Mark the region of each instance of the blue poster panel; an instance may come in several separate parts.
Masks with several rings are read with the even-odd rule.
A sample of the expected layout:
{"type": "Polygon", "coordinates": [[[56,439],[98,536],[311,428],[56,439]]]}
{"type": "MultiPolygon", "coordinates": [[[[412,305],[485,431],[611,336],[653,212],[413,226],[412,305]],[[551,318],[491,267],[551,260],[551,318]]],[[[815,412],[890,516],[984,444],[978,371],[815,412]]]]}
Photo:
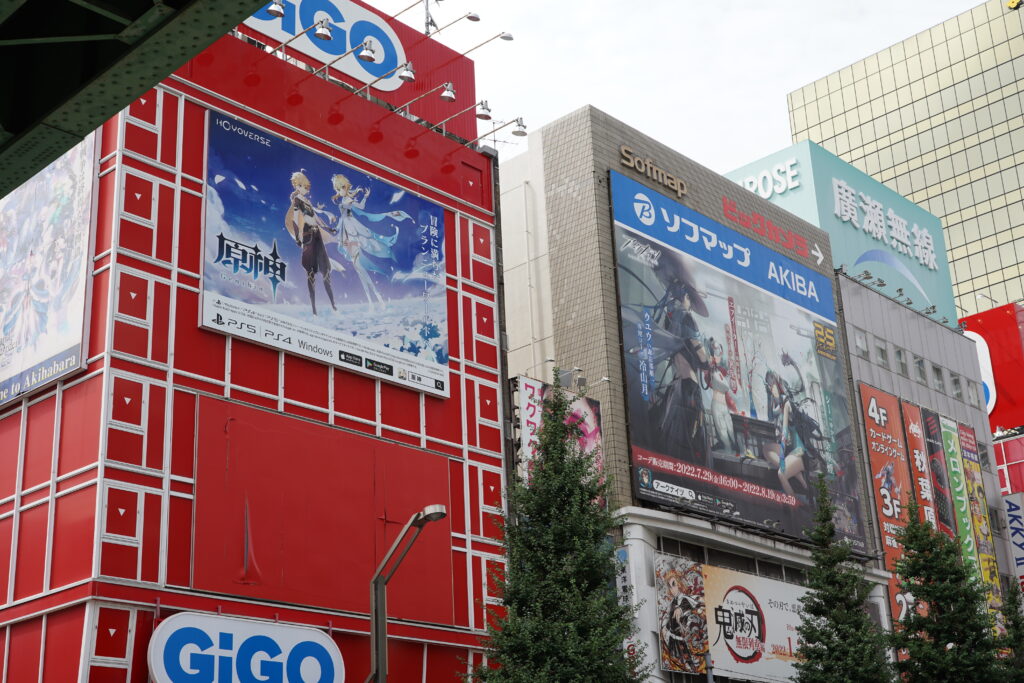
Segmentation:
{"type": "Polygon", "coordinates": [[[846,384],[838,350],[832,280],[620,174],[610,172],[633,471],[636,496],[650,502],[710,514],[797,537],[812,523],[814,484],[819,474],[825,474],[837,508],[837,527],[859,550],[864,548],[864,528],[857,499],[859,489],[846,384]]]}
{"type": "Polygon", "coordinates": [[[78,370],[84,365],[83,355],[88,291],[94,190],[96,178],[95,135],[91,135],[5,197],[0,198],[0,405],[78,370]]]}
{"type": "Polygon", "coordinates": [[[444,210],[436,204],[389,183],[222,114],[209,113],[205,206],[204,260],[201,326],[440,396],[449,396],[447,381],[448,349],[444,241],[444,210]]]}

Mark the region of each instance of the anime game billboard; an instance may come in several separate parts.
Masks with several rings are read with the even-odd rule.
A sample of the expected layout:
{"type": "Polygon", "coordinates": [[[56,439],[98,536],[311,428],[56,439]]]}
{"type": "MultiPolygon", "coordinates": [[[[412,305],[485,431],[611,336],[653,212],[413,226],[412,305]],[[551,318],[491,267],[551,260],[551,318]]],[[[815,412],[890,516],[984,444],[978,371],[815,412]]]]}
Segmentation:
{"type": "MultiPolygon", "coordinates": [[[[551,384],[520,375],[516,380],[521,440],[519,453],[518,472],[524,481],[528,480],[533,463],[536,459],[540,432],[543,425],[543,402],[554,388],[551,384]]],[[[570,403],[567,423],[571,422],[580,428],[578,443],[581,452],[595,453],[594,463],[599,472],[603,469],[601,414],[600,401],[565,390],[570,403]]]]}
{"type": "Polygon", "coordinates": [[[800,599],[808,590],[796,585],[728,569],[700,563],[668,554],[656,553],[654,557],[655,583],[659,622],[659,649],[661,670],[706,675],[707,657],[709,653],[715,675],[734,675],[745,680],[772,681],[790,680],[794,673],[793,665],[797,660],[800,599]]]}
{"type": "Polygon", "coordinates": [[[813,482],[824,473],[836,504],[839,530],[859,549],[864,549],[864,534],[858,501],[859,487],[846,384],[839,350],[831,279],[788,258],[614,171],[610,172],[633,469],[636,497],[655,503],[714,514],[799,538],[813,516],[813,482]]]}
{"type": "Polygon", "coordinates": [[[96,178],[95,135],[91,135],[5,197],[0,198],[0,405],[82,368],[83,356],[91,249],[94,185],[96,178]]]}
{"type": "Polygon", "coordinates": [[[440,206],[367,174],[217,112],[209,112],[201,323],[204,327],[433,394],[448,396],[447,376],[448,354],[444,240],[444,211],[440,206]]]}

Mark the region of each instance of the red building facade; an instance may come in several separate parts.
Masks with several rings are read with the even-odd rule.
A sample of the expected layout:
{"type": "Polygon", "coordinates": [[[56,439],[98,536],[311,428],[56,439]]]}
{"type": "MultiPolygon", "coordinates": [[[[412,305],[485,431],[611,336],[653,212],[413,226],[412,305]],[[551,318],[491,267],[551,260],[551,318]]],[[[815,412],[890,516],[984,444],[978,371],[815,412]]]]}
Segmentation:
{"type": "MultiPolygon", "coordinates": [[[[146,651],[155,626],[172,614],[189,611],[310,626],[330,634],[345,660],[344,681],[363,681],[370,669],[369,579],[408,517],[430,503],[447,505],[448,517],[427,527],[389,586],[390,677],[397,681],[453,681],[481,658],[479,647],[487,606],[498,602],[489,575],[503,565],[496,522],[503,510],[503,401],[496,260],[499,254],[492,159],[415,119],[438,122],[475,102],[472,62],[396,22],[391,23],[409,59],[415,58],[418,80],[369,100],[253,45],[242,35],[274,43],[247,26],[219,41],[108,122],[97,134],[98,174],[84,371],[0,406],[0,662],[6,681],[148,681],[146,651]],[[200,327],[209,117],[225,116],[377,178],[443,207],[444,273],[439,277],[447,298],[447,396],[419,390],[200,327]],[[388,107],[411,100],[445,81],[453,81],[460,98],[451,104],[426,97],[401,116],[388,107]]],[[[476,137],[471,110],[447,126],[463,139],[476,137]]],[[[332,68],[332,76],[357,88],[364,83],[332,68]]],[[[339,19],[334,38],[347,35],[339,19]]],[[[315,69],[322,63],[298,54],[315,69]]]]}

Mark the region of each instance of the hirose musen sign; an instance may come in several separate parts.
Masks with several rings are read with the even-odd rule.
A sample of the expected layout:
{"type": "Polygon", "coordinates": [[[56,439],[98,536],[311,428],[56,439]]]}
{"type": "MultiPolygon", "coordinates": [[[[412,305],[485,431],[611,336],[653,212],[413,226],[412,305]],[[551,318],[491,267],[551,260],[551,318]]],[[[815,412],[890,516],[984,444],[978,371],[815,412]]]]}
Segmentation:
{"type": "Polygon", "coordinates": [[[148,655],[150,675],[155,683],[244,683],[260,681],[270,683],[345,683],[345,667],[339,648],[328,635],[316,629],[278,623],[188,612],[183,612],[169,617],[158,625],[150,641],[148,655]]]}
{"type": "Polygon", "coordinates": [[[270,3],[242,23],[265,35],[278,45],[294,38],[289,47],[321,63],[333,63],[332,67],[365,83],[374,82],[374,89],[393,92],[403,85],[397,67],[407,61],[403,45],[394,30],[378,15],[348,0],[283,0],[284,15],[278,18],[267,11],[270,3]],[[296,36],[321,21],[326,21],[332,36],[330,40],[315,39],[312,31],[296,36]],[[364,61],[357,58],[354,48],[369,40],[374,54],[374,61],[364,61]],[[350,50],[354,51],[342,59],[337,59],[350,50]]]}

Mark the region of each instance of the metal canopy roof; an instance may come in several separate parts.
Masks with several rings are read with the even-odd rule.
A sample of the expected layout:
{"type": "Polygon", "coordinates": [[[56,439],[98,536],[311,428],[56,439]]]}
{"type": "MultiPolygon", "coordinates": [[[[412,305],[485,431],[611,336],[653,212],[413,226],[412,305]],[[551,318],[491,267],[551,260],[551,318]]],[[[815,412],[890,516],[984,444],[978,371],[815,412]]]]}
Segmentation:
{"type": "Polygon", "coordinates": [[[0,80],[0,198],[13,190],[177,68],[266,4],[266,0],[0,0],[0,63],[4,72],[0,80]]]}

